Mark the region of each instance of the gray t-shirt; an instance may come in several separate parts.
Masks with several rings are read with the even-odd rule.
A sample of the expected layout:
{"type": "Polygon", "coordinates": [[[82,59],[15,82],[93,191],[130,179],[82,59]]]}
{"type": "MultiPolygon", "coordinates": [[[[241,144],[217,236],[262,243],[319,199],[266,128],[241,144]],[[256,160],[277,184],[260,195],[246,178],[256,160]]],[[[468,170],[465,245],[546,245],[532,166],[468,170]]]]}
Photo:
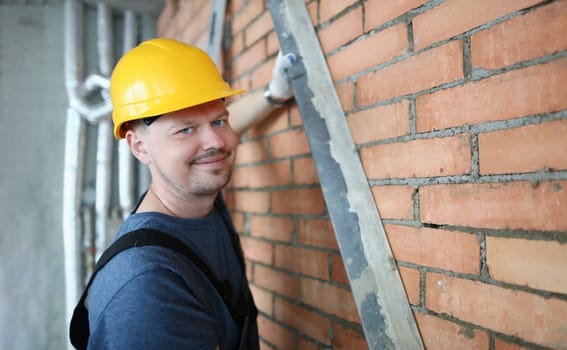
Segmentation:
{"type": "MultiPolygon", "coordinates": [[[[223,349],[237,349],[241,330],[232,317],[221,297],[203,273],[180,254],[163,247],[147,246],[124,251],[114,257],[99,271],[90,288],[88,304],[90,329],[89,349],[214,349],[218,345],[223,349]]],[[[198,219],[182,219],[155,212],[131,214],[125,221],[117,234],[117,238],[126,233],[141,228],[148,228],[165,232],[183,241],[199,255],[221,282],[227,279],[234,290],[242,299],[248,288],[239,258],[229,235],[235,233],[220,195],[214,209],[209,216],[198,219]]]]}

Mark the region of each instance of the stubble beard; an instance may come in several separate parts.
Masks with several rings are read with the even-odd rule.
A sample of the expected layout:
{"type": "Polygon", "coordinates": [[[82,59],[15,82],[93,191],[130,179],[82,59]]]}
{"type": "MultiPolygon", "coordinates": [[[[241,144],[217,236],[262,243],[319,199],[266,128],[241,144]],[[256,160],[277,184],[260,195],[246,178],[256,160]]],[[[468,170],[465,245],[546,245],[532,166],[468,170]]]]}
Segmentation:
{"type": "Polygon", "coordinates": [[[192,192],[196,195],[201,196],[207,196],[216,194],[226,187],[230,180],[233,171],[229,168],[223,176],[222,173],[226,171],[224,169],[214,170],[210,171],[210,176],[216,177],[221,176],[223,177],[217,181],[212,181],[208,183],[203,182],[198,178],[194,179],[192,192]]]}
{"type": "Polygon", "coordinates": [[[184,185],[167,176],[158,166],[156,169],[161,178],[165,181],[172,190],[182,197],[191,196],[209,196],[218,194],[223,188],[227,186],[231,178],[232,172],[232,168],[230,167],[223,169],[210,170],[204,174],[194,174],[189,175],[189,185],[184,185]]]}

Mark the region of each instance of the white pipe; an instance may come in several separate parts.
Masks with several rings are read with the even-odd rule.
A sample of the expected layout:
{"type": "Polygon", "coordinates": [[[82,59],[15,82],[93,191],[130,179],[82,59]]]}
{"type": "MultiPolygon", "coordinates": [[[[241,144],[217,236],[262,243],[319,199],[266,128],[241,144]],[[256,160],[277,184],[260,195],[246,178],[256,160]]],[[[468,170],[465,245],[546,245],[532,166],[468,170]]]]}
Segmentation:
{"type": "MultiPolygon", "coordinates": [[[[125,141],[122,140],[118,145],[119,167],[119,199],[122,217],[126,218],[133,209],[134,205],[134,160],[125,141]]],[[[137,21],[134,12],[129,10],[124,12],[124,43],[123,48],[124,52],[128,51],[136,45],[137,30],[137,21]]]]}
{"type": "Polygon", "coordinates": [[[112,140],[113,136],[112,127],[112,121],[107,118],[100,121],[98,125],[96,164],[96,186],[95,215],[95,261],[97,261],[106,247],[107,244],[106,240],[107,222],[109,213],[110,201],[111,169],[112,147],[112,140]]]}
{"type": "Polygon", "coordinates": [[[65,75],[66,76],[65,83],[68,95],[70,107],[76,110],[90,122],[96,122],[105,117],[112,111],[112,106],[110,100],[106,100],[96,105],[92,105],[86,102],[84,98],[84,94],[98,85],[103,88],[109,87],[109,81],[101,77],[95,75],[89,77],[85,83],[81,83],[82,77],[82,47],[76,44],[82,42],[82,34],[83,30],[82,26],[83,6],[82,2],[77,0],[66,0],[65,5],[65,30],[64,32],[66,44],[65,50],[66,54],[65,75]]]}
{"type": "Polygon", "coordinates": [[[76,110],[90,122],[95,123],[107,117],[112,110],[112,105],[109,103],[102,103],[96,106],[90,106],[86,104],[79,98],[70,101],[70,106],[76,110]]]}
{"type": "Polygon", "coordinates": [[[98,88],[105,89],[107,90],[110,89],[110,80],[107,78],[103,76],[96,74],[90,74],[85,81],[84,86],[86,90],[86,92],[89,92],[94,90],[98,88]]]}
{"type": "MultiPolygon", "coordinates": [[[[64,255],[66,320],[70,320],[82,286],[80,279],[80,243],[79,239],[80,225],[80,196],[82,188],[82,176],[85,130],[84,122],[76,109],[69,107],[67,113],[65,144],[63,187],[63,233],[64,255]]],[[[83,11],[82,4],[75,0],[66,0],[64,5],[65,75],[65,84],[70,102],[77,98],[79,83],[82,72],[82,51],[77,44],[78,40],[82,35],[82,29],[78,22],[82,21],[83,11]]],[[[67,338],[69,329],[65,326],[67,338]]],[[[72,349],[70,342],[67,346],[72,349]]]]}
{"type": "MultiPolygon", "coordinates": [[[[97,261],[106,247],[107,227],[107,221],[109,213],[110,201],[111,169],[113,130],[110,118],[110,110],[105,115],[101,116],[98,125],[96,164],[96,189],[95,212],[95,259],[97,261]]],[[[103,76],[109,76],[112,68],[112,33],[111,10],[103,3],[97,4],[97,23],[99,66],[99,70],[103,76]]],[[[111,105],[109,101],[105,100],[107,105],[111,105]]]]}
{"type": "Polygon", "coordinates": [[[94,237],[94,217],[91,206],[83,206],[81,211],[81,215],[83,223],[83,242],[82,249],[86,252],[85,257],[85,283],[92,275],[95,266],[94,255],[91,251],[93,248],[92,242],[94,237]]]}

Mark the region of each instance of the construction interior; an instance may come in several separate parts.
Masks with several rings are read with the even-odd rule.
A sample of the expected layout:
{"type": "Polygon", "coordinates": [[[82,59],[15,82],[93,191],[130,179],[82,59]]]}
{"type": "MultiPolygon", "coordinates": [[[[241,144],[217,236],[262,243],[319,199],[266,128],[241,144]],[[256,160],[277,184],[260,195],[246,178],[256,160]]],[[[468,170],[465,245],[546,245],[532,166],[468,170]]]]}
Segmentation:
{"type": "Polygon", "coordinates": [[[174,38],[206,49],[232,86],[254,92],[267,85],[278,50],[295,53],[299,60],[287,71],[296,100],[242,136],[233,176],[225,195],[246,256],[247,275],[259,310],[261,349],[479,349],[484,350],[567,349],[567,70],[567,0],[231,0],[0,0],[0,137],[2,217],[5,226],[0,235],[0,349],[68,349],[68,320],[95,262],[149,183],[149,173],[130,154],[126,143],[113,140],[108,78],[121,54],[152,37],[174,38]]]}

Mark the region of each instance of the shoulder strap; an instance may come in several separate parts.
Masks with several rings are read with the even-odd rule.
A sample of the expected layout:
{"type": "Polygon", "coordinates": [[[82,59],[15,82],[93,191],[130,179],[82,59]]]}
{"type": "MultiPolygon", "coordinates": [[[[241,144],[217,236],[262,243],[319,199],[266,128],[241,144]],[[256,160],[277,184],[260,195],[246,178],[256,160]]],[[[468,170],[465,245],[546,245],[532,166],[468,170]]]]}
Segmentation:
{"type": "Polygon", "coordinates": [[[79,301],[74,310],[70,326],[70,339],[72,344],[78,349],[86,349],[90,334],[88,316],[88,310],[85,304],[89,289],[96,275],[101,268],[117,254],[125,250],[133,247],[152,246],[161,246],[172,250],[183,255],[202,271],[221,296],[235,321],[239,323],[250,306],[239,305],[237,296],[233,291],[228,281],[220,282],[207,265],[192,249],[180,240],[168,234],[156,230],[148,229],[139,229],[123,235],[107,248],[96,264],[94,271],[87,284],[79,301]]]}

